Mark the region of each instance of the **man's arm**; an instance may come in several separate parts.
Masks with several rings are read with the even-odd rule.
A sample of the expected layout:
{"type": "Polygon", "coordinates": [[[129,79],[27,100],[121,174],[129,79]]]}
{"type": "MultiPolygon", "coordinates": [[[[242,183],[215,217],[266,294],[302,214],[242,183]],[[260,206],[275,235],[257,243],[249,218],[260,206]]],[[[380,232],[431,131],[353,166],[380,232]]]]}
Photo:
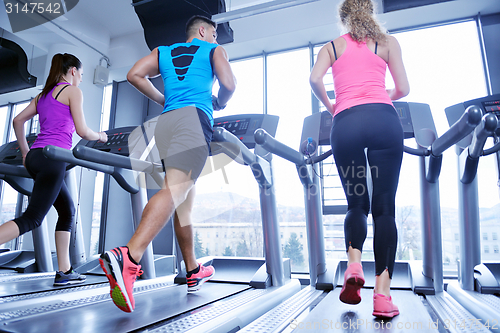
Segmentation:
{"type": "Polygon", "coordinates": [[[214,50],[213,61],[213,65],[215,74],[219,82],[220,87],[218,93],[218,104],[220,107],[224,107],[232,96],[235,90],[236,86],[236,80],[233,73],[229,63],[227,54],[224,48],[219,46],[214,50]]]}
{"type": "Polygon", "coordinates": [[[158,50],[156,47],[151,53],[138,61],[135,64],[127,74],[127,80],[138,90],[143,94],[158,104],[163,106],[165,102],[165,97],[152,83],[149,79],[157,76],[160,74],[158,64],[158,50]]]}

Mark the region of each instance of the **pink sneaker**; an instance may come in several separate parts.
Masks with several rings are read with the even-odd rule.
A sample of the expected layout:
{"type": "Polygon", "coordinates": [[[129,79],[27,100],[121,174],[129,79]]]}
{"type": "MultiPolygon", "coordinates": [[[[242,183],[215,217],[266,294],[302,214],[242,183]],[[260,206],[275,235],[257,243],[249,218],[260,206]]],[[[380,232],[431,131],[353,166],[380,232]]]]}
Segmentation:
{"type": "Polygon", "coordinates": [[[365,282],[363,271],[360,263],[353,263],[348,266],[345,272],[343,286],[339,298],[343,302],[349,304],[357,304],[361,302],[360,290],[363,286],[365,282]]]}
{"type": "Polygon", "coordinates": [[[188,292],[194,292],[198,291],[201,287],[203,283],[204,283],[212,278],[215,272],[215,270],[213,266],[208,266],[206,267],[200,264],[199,265],[199,272],[190,276],[186,276],[187,280],[188,290],[188,292]]]}
{"type": "Polygon", "coordinates": [[[392,297],[381,294],[374,294],[373,299],[373,308],[374,306],[373,316],[380,318],[393,318],[399,314],[399,310],[397,306],[392,303],[392,297]]]}
{"type": "Polygon", "coordinates": [[[110,284],[110,294],[113,301],[118,308],[125,312],[132,312],[135,308],[135,301],[133,295],[133,286],[136,278],[142,274],[141,266],[135,264],[129,259],[128,252],[129,251],[128,247],[117,247],[102,254],[99,260],[100,264],[108,279],[110,284]]]}

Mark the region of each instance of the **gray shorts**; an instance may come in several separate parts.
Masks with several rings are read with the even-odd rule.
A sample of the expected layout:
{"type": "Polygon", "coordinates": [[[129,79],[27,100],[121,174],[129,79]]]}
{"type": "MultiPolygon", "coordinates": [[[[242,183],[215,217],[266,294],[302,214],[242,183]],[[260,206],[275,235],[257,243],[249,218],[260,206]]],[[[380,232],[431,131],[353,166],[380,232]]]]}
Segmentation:
{"type": "Polygon", "coordinates": [[[196,181],[204,167],[206,160],[210,153],[209,146],[212,138],[213,132],[211,123],[207,115],[201,110],[193,106],[190,106],[166,112],[159,116],[155,130],[155,140],[164,169],[173,168],[182,170],[187,173],[191,172],[191,179],[196,181]]]}

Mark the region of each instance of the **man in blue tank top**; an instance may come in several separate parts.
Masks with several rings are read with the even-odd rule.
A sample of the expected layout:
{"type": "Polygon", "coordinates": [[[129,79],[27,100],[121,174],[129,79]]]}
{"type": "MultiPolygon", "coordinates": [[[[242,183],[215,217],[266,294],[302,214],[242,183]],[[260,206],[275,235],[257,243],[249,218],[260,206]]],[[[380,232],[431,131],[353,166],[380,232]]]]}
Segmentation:
{"type": "Polygon", "coordinates": [[[101,264],[110,282],[113,301],[123,311],[130,312],[134,311],[135,303],[132,293],[134,280],[142,273],[138,264],[149,244],[160,231],[174,213],[174,226],[178,242],[186,265],[188,292],[198,291],[202,284],[213,276],[215,269],[211,266],[205,267],[197,263],[194,251],[194,241],[191,217],[195,193],[195,182],[202,170],[209,152],[209,144],[212,137],[213,111],[223,109],[235,90],[235,79],[231,69],[226,51],[216,44],[216,24],[208,18],[201,16],[193,16],[186,25],[186,42],[156,48],[147,56],[139,60],[128,73],[127,78],[130,83],[146,96],[164,107],[163,113],[158,119],[155,131],[155,139],[165,170],[165,185],[149,201],[144,210],[141,221],[135,233],[127,245],[107,251],[101,255],[101,264]],[[164,82],[164,94],[157,90],[148,78],[161,75],[164,82]],[[220,87],[217,97],[211,95],[214,77],[218,79],[220,87]]]}

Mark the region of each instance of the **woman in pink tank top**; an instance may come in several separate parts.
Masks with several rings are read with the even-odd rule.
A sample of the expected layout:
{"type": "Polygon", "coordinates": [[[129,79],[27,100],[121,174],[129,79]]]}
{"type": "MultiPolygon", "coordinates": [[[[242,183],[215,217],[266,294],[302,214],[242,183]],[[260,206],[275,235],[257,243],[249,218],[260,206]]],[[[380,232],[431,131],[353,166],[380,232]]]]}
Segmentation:
{"type": "Polygon", "coordinates": [[[345,218],[344,227],[348,266],[344,275],[344,284],[339,296],[343,303],[354,304],[361,302],[361,289],[365,282],[361,262],[362,249],[367,233],[367,217],[371,207],[374,229],[375,285],[373,297],[374,317],[391,318],[399,314],[399,308],[391,302],[390,285],[394,268],[397,240],[397,233],[395,221],[395,199],[403,151],[403,130],[392,102],[409,94],[409,85],[402,59],[401,50],[397,40],[385,32],[374,17],[374,3],[370,0],[344,0],[339,7],[340,20],[347,33],[324,45],[320,51],[310,76],[312,91],[334,117],[331,132],[331,144],[334,157],[348,203],[348,211],[345,218]],[[336,99],[334,105],[329,101],[322,79],[330,67],[332,70],[336,99]],[[388,67],[395,83],[395,89],[385,89],[386,67],[388,67]],[[372,200],[370,204],[366,175],[370,172],[372,180],[372,200]]]}
{"type": "Polygon", "coordinates": [[[52,60],[49,76],[42,91],[13,121],[13,126],[23,158],[23,163],[34,180],[34,184],[29,204],[23,215],[5,223],[0,226],[0,245],[40,226],[51,206],[55,208],[58,214],[55,237],[58,264],[59,268],[55,276],[54,285],[58,286],[85,282],[85,276],[79,274],[73,270],[69,258],[69,249],[71,229],[74,223],[75,208],[73,200],[64,182],[67,163],[51,160],[44,156],[42,150],[47,145],[52,145],[71,150],[73,132],[76,131],[83,139],[107,142],[107,136],[105,132],[97,133],[87,127],[83,113],[83,96],[81,91],[78,87],[82,80],[83,70],[80,60],[71,54],[56,54],[52,60]],[[39,114],[40,131],[33,145],[29,147],[25,136],[24,123],[39,114]]]}

